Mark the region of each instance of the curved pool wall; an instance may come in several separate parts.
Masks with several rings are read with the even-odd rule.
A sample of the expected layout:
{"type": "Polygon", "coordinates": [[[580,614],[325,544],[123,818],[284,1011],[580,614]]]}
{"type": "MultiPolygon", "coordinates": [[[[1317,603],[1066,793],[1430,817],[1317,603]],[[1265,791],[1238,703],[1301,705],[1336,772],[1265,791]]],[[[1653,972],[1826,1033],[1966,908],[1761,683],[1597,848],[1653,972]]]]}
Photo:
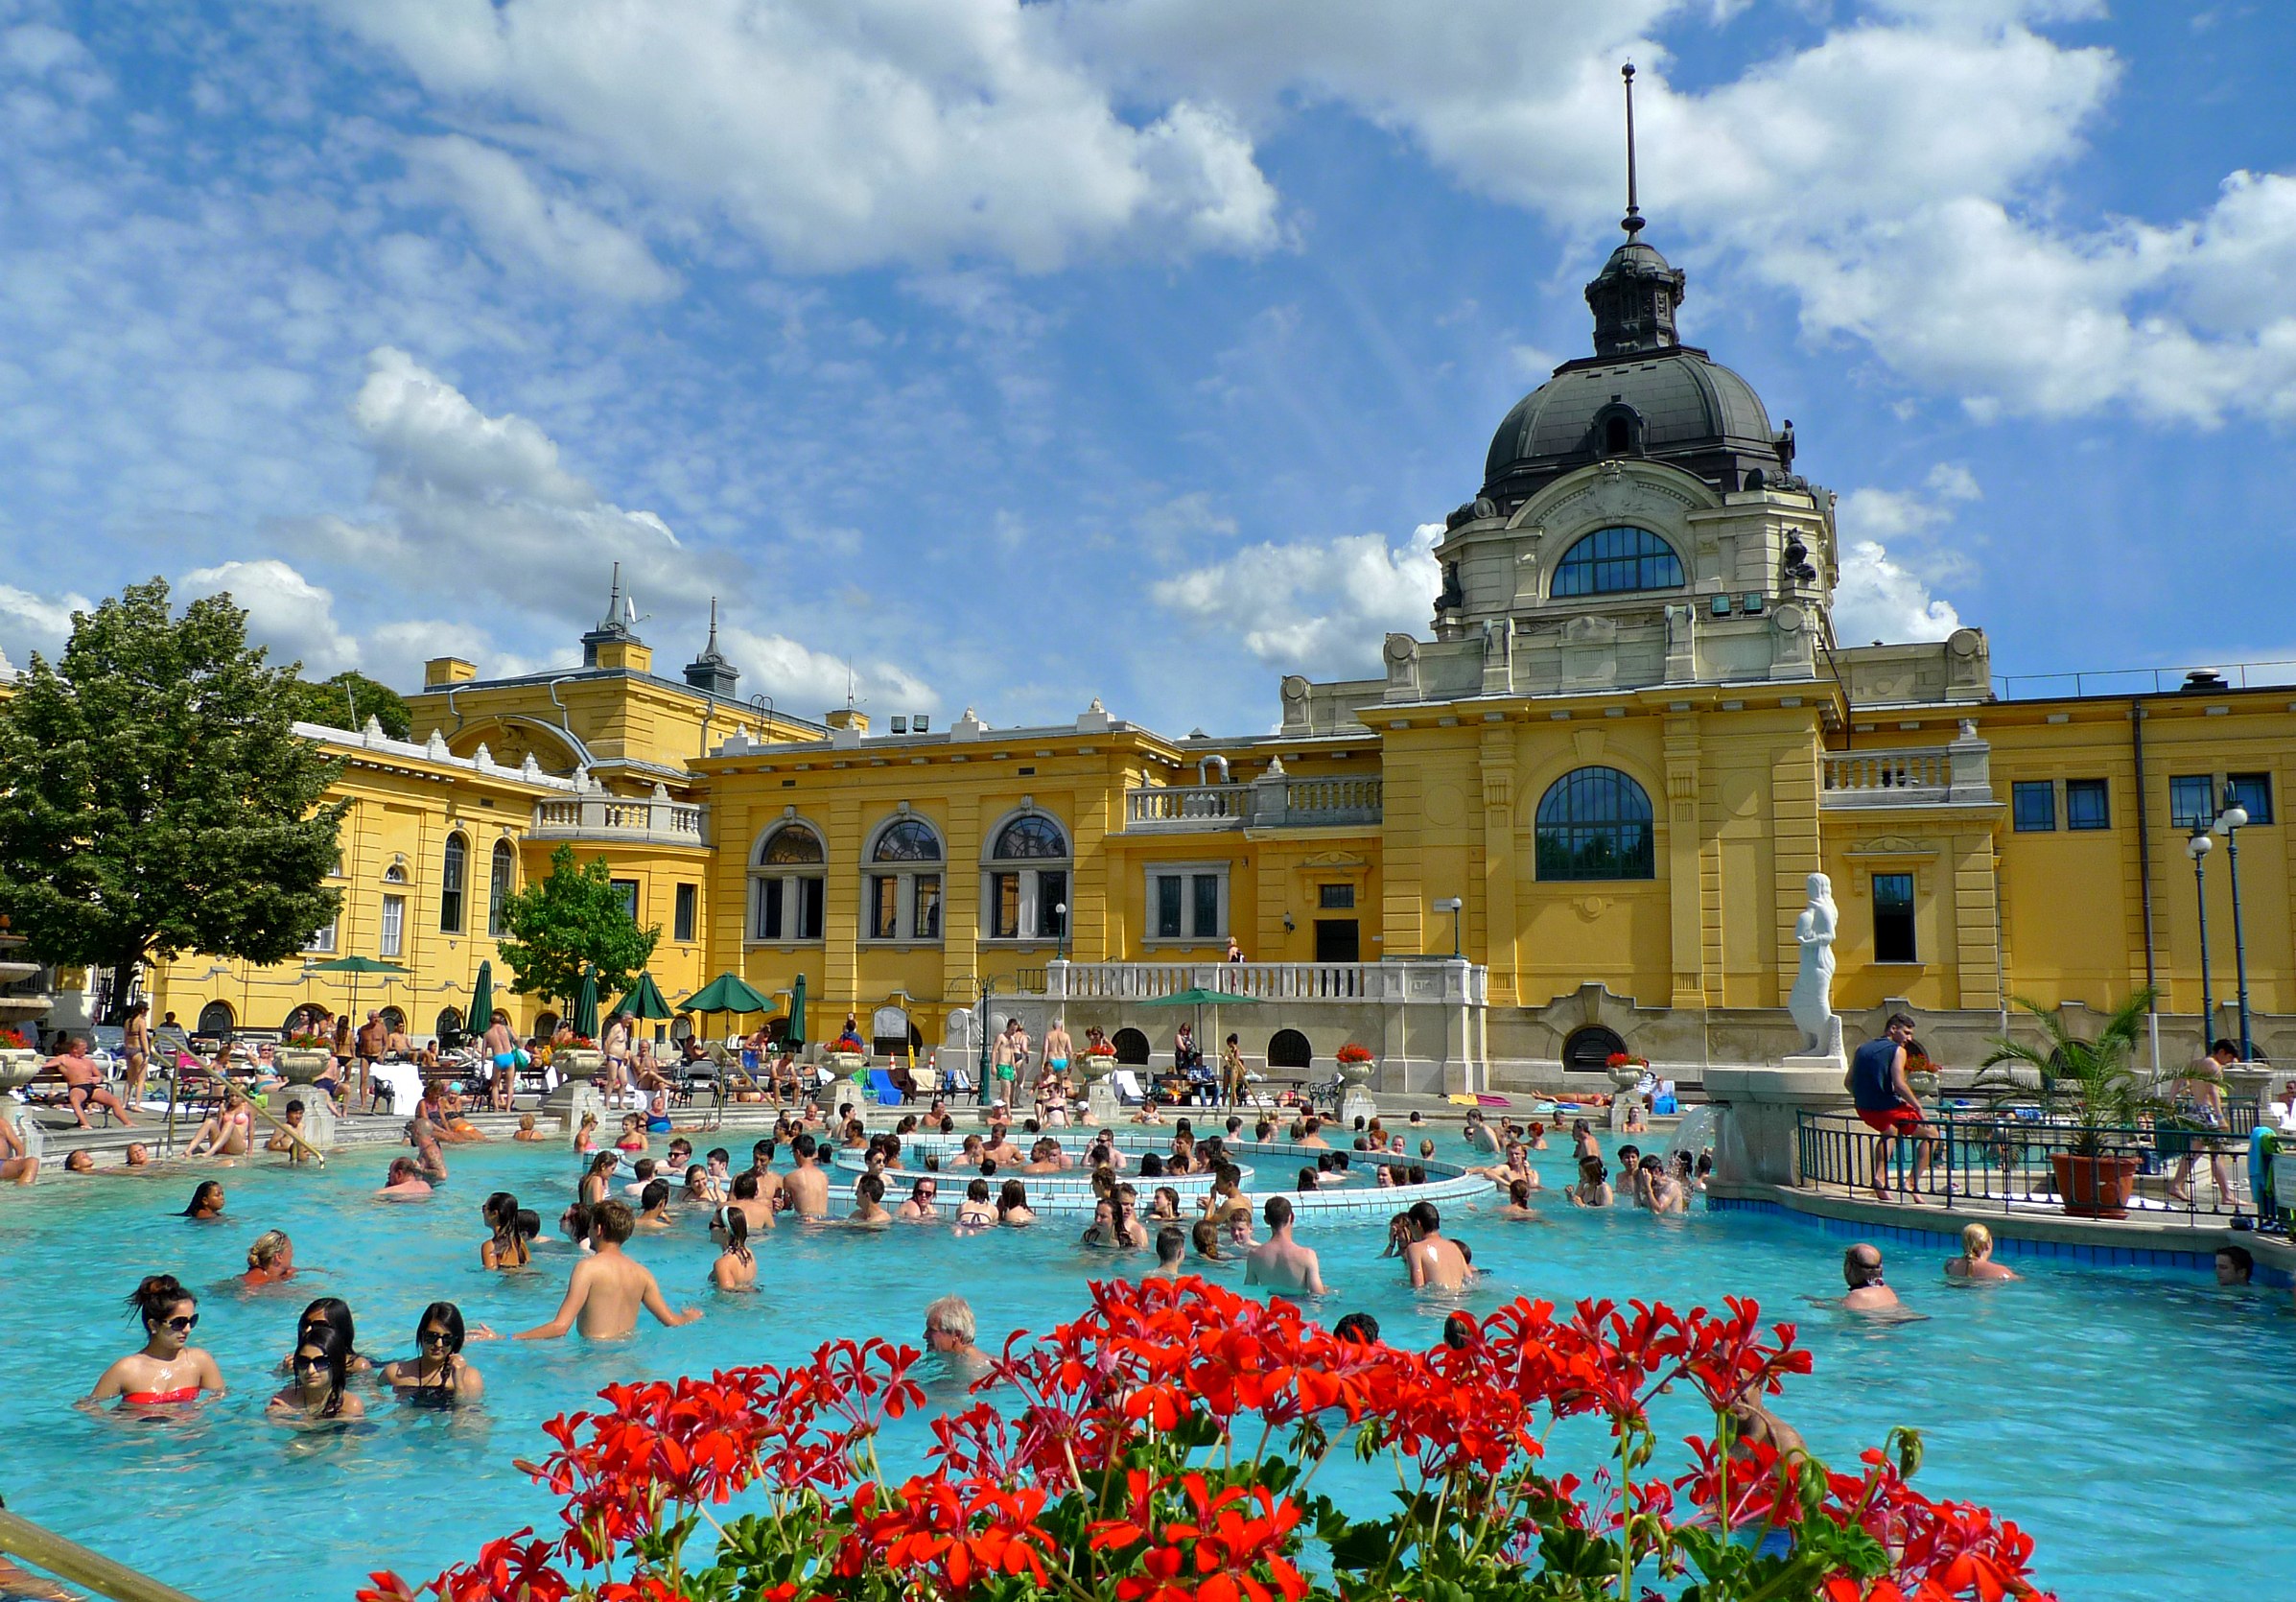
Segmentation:
{"type": "MultiPolygon", "coordinates": [[[[1226,1145],[1245,1173],[1243,1192],[1256,1215],[1267,1197],[1281,1194],[1292,1201],[1297,1228],[1321,1228],[1375,1223],[1383,1228],[1392,1215],[1424,1199],[1443,1208],[1494,1195],[1492,1182],[1456,1163],[1280,1143],[1230,1142],[1226,1145]],[[1421,1166],[1430,1176],[1425,1183],[1381,1187],[1366,1182],[1302,1191],[1279,1181],[1335,1152],[1347,1157],[1351,1172],[1367,1171],[1373,1164],[1394,1168],[1421,1166]]],[[[912,1163],[928,1152],[946,1163],[962,1149],[963,1136],[918,1131],[902,1136],[903,1166],[884,1170],[887,1206],[896,1205],[919,1179],[931,1178],[943,1186],[942,1206],[952,1206],[956,1198],[947,1192],[980,1175],[961,1166],[926,1171],[912,1163]]],[[[989,1179],[993,1194],[1009,1178],[1022,1182],[1031,1210],[1053,1216],[1089,1218],[1096,1207],[1089,1171],[1080,1166],[1052,1174],[1032,1174],[1002,1166],[989,1179]]],[[[1137,1156],[1169,1152],[1170,1136],[1118,1129],[1113,1131],[1117,1148],[1136,1161],[1120,1177],[1146,1196],[1158,1186],[1171,1185],[1187,1207],[1211,1190],[1212,1175],[1192,1174],[1143,1179],[1136,1172],[1137,1156]]],[[[1044,1131],[1074,1158],[1102,1132],[1090,1125],[1044,1131]]],[[[833,1166],[847,1185],[865,1168],[865,1151],[840,1149],[833,1154],[833,1166]]]]}

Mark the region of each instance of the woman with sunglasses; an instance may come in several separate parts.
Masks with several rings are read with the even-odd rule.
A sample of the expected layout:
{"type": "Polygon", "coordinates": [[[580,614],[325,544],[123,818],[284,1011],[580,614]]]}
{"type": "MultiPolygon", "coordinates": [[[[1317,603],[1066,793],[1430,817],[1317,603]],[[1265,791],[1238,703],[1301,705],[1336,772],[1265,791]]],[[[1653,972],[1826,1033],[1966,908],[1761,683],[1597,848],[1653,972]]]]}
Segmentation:
{"type": "Polygon", "coordinates": [[[94,1407],[118,1397],[124,1409],[177,1405],[197,1401],[203,1392],[223,1396],[227,1388],[210,1353],[187,1344],[199,1320],[195,1297],[172,1274],[147,1276],[127,1299],[132,1316],[139,1318],[148,1337],[142,1351],[119,1358],[101,1376],[83,1404],[94,1407]]]}
{"type": "Polygon", "coordinates": [[[345,1390],[351,1344],[337,1327],[317,1323],[302,1335],[291,1359],[291,1377],[288,1384],[273,1396],[267,1408],[267,1416],[283,1421],[328,1423],[358,1421],[364,1417],[363,1403],[345,1390]]]}
{"type": "Polygon", "coordinates": [[[292,1371],[294,1352],[310,1339],[314,1330],[324,1327],[340,1332],[346,1352],[346,1373],[355,1374],[367,1372],[373,1368],[372,1360],[356,1349],[355,1321],[349,1305],[340,1297],[327,1296],[315,1299],[304,1308],[297,1322],[296,1346],[278,1363],[278,1371],[284,1373],[292,1371]]]}
{"type": "Polygon", "coordinates": [[[920,1177],[913,1184],[911,1196],[901,1205],[897,1216],[901,1221],[923,1222],[937,1221],[937,1180],[929,1177],[920,1177]]]}
{"type": "Polygon", "coordinates": [[[459,1308],[452,1302],[434,1302],[427,1307],[418,1320],[416,1338],[417,1356],[388,1363],[381,1371],[383,1380],[404,1400],[415,1404],[444,1407],[478,1402],[483,1393],[480,1374],[460,1355],[467,1338],[488,1339],[499,1338],[483,1324],[467,1332],[459,1308]]]}

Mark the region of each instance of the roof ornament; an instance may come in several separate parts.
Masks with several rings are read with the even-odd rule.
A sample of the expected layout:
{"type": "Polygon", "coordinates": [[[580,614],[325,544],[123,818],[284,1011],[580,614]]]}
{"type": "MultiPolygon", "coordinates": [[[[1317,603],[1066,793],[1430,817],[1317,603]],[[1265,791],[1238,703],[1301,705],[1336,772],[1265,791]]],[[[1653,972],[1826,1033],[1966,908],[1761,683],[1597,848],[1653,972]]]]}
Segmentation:
{"type": "Polygon", "coordinates": [[[612,576],[609,604],[599,625],[600,631],[616,631],[621,627],[624,605],[620,577],[620,562],[612,563],[612,576]]]}
{"type": "Polygon", "coordinates": [[[1622,79],[1624,83],[1627,152],[1627,208],[1621,225],[1631,241],[1645,225],[1638,204],[1632,89],[1635,68],[1630,62],[1622,65],[1622,79]]]}

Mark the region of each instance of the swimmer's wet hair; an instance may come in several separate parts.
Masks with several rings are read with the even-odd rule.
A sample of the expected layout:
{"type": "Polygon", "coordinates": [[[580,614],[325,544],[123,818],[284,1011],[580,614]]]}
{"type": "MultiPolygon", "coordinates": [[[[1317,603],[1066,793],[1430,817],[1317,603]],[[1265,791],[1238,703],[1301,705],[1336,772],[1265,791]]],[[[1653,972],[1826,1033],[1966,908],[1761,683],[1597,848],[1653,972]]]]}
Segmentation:
{"type": "Polygon", "coordinates": [[[593,1230],[611,1243],[621,1244],[629,1241],[634,1230],[635,1216],[626,1203],[618,1198],[609,1198],[594,1206],[592,1213],[593,1230]]]}
{"type": "Polygon", "coordinates": [[[164,1320],[178,1303],[198,1300],[174,1275],[155,1274],[145,1277],[126,1299],[132,1314],[149,1328],[164,1320]]]}

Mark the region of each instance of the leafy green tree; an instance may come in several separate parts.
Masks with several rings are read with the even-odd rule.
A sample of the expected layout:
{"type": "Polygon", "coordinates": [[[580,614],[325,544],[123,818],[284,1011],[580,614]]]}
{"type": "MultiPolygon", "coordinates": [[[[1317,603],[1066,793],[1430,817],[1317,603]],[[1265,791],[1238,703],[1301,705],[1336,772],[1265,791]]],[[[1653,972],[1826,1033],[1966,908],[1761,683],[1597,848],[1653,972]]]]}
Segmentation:
{"type": "Polygon", "coordinates": [[[342,729],[362,729],[367,717],[374,717],[387,736],[399,740],[412,739],[412,718],[407,703],[397,692],[355,671],[346,671],[322,681],[297,680],[294,687],[297,699],[296,719],[342,729]]]}
{"type": "Polygon", "coordinates": [[[54,665],[36,654],[0,708],[0,910],[41,961],[113,969],[112,1020],[123,1017],[133,969],[193,952],[270,964],[293,956],[340,911],[340,894],[326,887],[347,802],[324,802],[340,766],[292,731],[297,706],[294,668],[272,668],[246,640],[246,615],[225,594],[195,601],[176,616],[165,581],[154,577],[73,617],[73,636],[54,665]]]}
{"type": "Polygon", "coordinates": [[[608,1002],[645,967],[662,934],[659,926],[642,929],[625,908],[621,893],[612,885],[609,865],[602,857],[578,864],[573,846],[562,843],[553,851],[546,877],[504,899],[503,919],[509,937],[498,950],[513,976],[512,991],[571,1003],[576,994],[585,965],[595,969],[601,1004],[608,1002]]]}

